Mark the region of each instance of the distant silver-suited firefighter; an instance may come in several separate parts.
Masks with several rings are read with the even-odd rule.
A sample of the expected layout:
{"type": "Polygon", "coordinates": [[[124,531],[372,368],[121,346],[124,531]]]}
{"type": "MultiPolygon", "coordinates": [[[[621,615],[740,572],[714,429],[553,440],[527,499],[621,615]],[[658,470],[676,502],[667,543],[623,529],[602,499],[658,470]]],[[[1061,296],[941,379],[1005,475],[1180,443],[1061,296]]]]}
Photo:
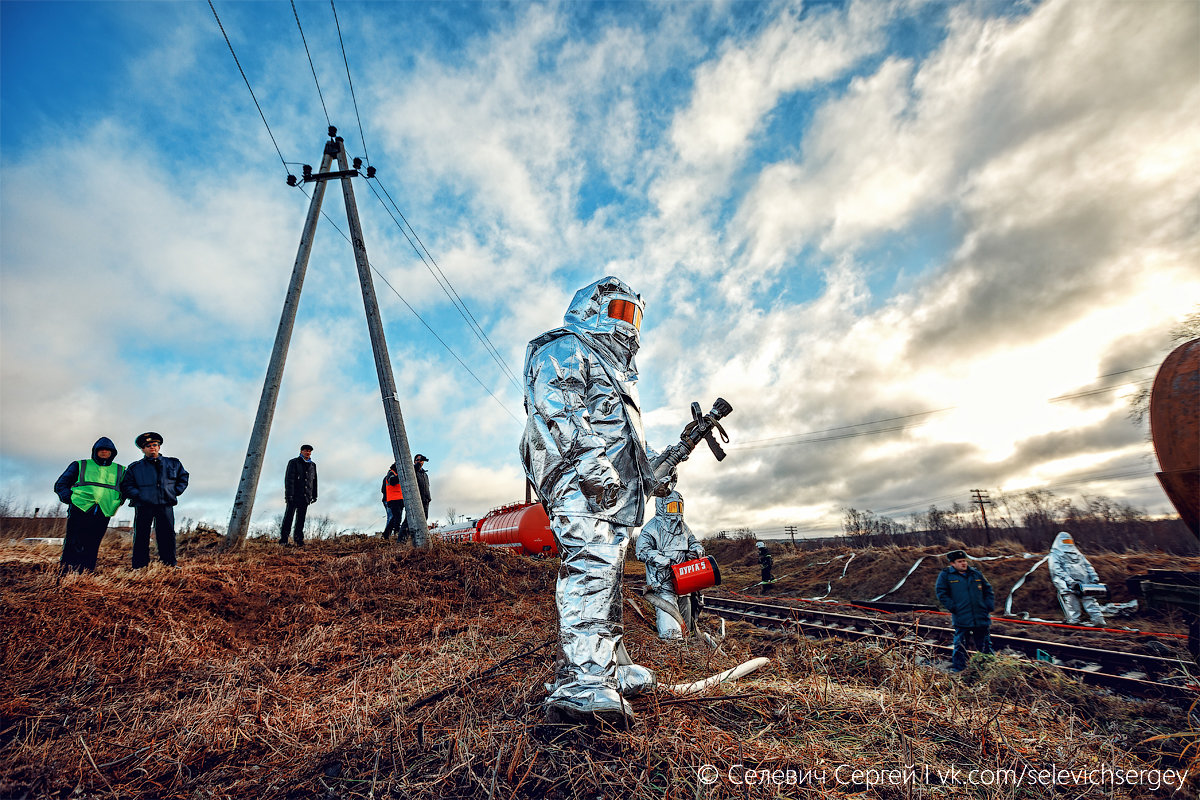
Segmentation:
{"type": "Polygon", "coordinates": [[[1099,603],[1096,598],[1107,595],[1107,587],[1101,582],[1097,572],[1088,560],[1078,549],[1071,534],[1065,531],[1057,534],[1051,549],[1048,563],[1051,580],[1057,591],[1060,605],[1067,623],[1074,624],[1082,623],[1085,611],[1089,618],[1088,625],[1105,626],[1105,620],[1099,603]]]}
{"type": "Polygon", "coordinates": [[[693,632],[692,595],[678,596],[672,567],[704,555],[703,547],[699,544],[684,519],[684,504],[682,496],[673,489],[667,496],[655,498],[656,514],[642,529],[636,540],[635,556],[645,564],[648,595],[652,593],[661,600],[661,604],[655,601],[657,633],[661,639],[679,638],[693,632]],[[677,609],[678,616],[669,612],[669,608],[677,609]]]}

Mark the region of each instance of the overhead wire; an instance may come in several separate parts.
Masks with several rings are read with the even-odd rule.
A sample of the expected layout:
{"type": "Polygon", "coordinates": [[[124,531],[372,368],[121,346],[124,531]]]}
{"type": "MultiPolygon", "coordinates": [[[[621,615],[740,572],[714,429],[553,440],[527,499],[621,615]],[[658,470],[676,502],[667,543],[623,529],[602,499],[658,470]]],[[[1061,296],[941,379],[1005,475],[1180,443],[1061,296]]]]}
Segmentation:
{"type": "MultiPolygon", "coordinates": [[[[1079,392],[1073,392],[1068,395],[1059,395],[1049,399],[1048,403],[1059,403],[1068,399],[1075,399],[1081,397],[1090,397],[1094,395],[1101,395],[1105,392],[1109,392],[1127,384],[1116,384],[1109,386],[1101,386],[1097,389],[1089,389],[1079,392]]],[[[1134,372],[1140,372],[1144,369],[1152,369],[1158,367],[1157,363],[1147,363],[1146,367],[1135,367],[1128,369],[1119,369],[1115,372],[1108,372],[1098,376],[1092,380],[1100,380],[1134,372]]],[[[1140,386],[1150,383],[1154,378],[1146,378],[1133,381],[1133,386],[1140,386]]]]}
{"type": "MultiPolygon", "coordinates": [[[[519,424],[524,424],[487,386],[470,368],[454,350],[396,289],[368,258],[368,266],[384,283],[446,350],[508,415],[519,424]]],[[[353,246],[350,238],[323,209],[320,214],[345,240],[353,246]]],[[[301,189],[306,198],[309,194],[301,189]]]]}
{"type": "MultiPolygon", "coordinates": [[[[517,389],[521,389],[520,383],[493,343],[464,302],[436,261],[378,177],[375,177],[375,181],[391,203],[396,213],[393,213],[368,178],[368,184],[376,198],[405,238],[468,325],[474,335],[480,340],[489,356],[495,360],[502,372],[517,389]],[[403,225],[396,217],[398,213],[403,225]]],[[[364,159],[369,166],[370,161],[365,140],[365,135],[360,116],[347,55],[334,1],[330,0],[331,9],[334,17],[348,81],[362,142],[364,159]]],[[[414,315],[445,345],[445,343],[421,317],[413,310],[414,315]]],[[[406,300],[396,292],[397,296],[411,309],[406,300]]],[[[462,363],[457,354],[450,352],[462,363]]],[[[313,73],[316,81],[315,67],[313,73]]],[[[299,20],[297,15],[297,23],[299,27],[299,20]]]]}
{"type": "Polygon", "coordinates": [[[327,121],[327,125],[332,127],[332,125],[315,70],[315,66],[310,52],[307,43],[295,4],[295,0],[291,0],[291,5],[309,63],[320,100],[327,121]]]}
{"type": "Polygon", "coordinates": [[[229,37],[211,0],[207,0],[209,5],[241,75],[249,91],[253,101],[267,130],[269,136],[287,173],[287,162],[284,158],[263,111],[255,95],[248,79],[235,52],[229,37]]]}
{"type": "Polygon", "coordinates": [[[775,437],[751,440],[730,447],[729,450],[752,449],[839,440],[841,439],[906,429],[920,425],[925,422],[907,424],[871,431],[859,431],[851,433],[819,438],[773,444],[760,444],[766,442],[777,442],[777,440],[817,435],[823,433],[833,433],[876,424],[930,415],[954,410],[955,406],[945,408],[886,418],[849,425],[794,434],[787,434],[775,437]]]}
{"type": "MultiPolygon", "coordinates": [[[[851,425],[753,440],[742,444],[729,447],[730,450],[749,450],[792,445],[817,443],[903,430],[923,425],[925,421],[831,436],[805,439],[800,437],[851,430],[855,428],[934,414],[952,410],[957,407],[948,407],[940,409],[864,422],[851,425]],[[798,439],[794,441],[778,442],[782,439],[798,439]],[[777,442],[773,444],[758,444],[765,442],[777,442]]],[[[1059,489],[1082,483],[1103,482],[1122,482],[1134,480],[1147,480],[1155,476],[1144,468],[1107,474],[1089,475],[1040,488],[1050,490],[1059,489]]],[[[957,494],[938,497],[883,509],[873,513],[888,514],[915,508],[953,498],[957,494]]],[[[1050,398],[1047,402],[1054,402],[1099,394],[1118,388],[1120,384],[1050,398]]],[[[1147,365],[1139,367],[1115,371],[1097,376],[1097,380],[1152,368],[1158,365],[1147,365]]],[[[1133,382],[1137,385],[1149,383],[1153,378],[1133,382]]]]}
{"type": "Polygon", "coordinates": [[[330,0],[330,3],[333,14],[338,35],[339,43],[343,55],[349,87],[351,92],[352,100],[360,133],[360,138],[362,142],[365,162],[370,166],[370,161],[365,142],[365,137],[357,104],[347,56],[334,2],[330,0]]]}
{"type": "MultiPolygon", "coordinates": [[[[955,410],[957,405],[944,408],[885,418],[849,425],[744,441],[730,446],[728,450],[751,450],[785,446],[819,443],[911,429],[923,425],[925,421],[910,423],[871,430],[855,431],[843,434],[837,432],[889,422],[926,416],[955,410]],[[817,437],[821,433],[837,433],[833,436],[817,437]]],[[[1125,383],[1057,396],[1046,400],[1051,403],[1105,393],[1114,390],[1125,383]]],[[[1097,376],[1097,380],[1156,367],[1158,365],[1149,365],[1140,367],[1121,370],[1097,376]]],[[[1132,382],[1132,385],[1143,385],[1151,382],[1153,377],[1132,382]]]]}
{"type": "Polygon", "coordinates": [[[491,340],[478,322],[429,251],[381,182],[376,177],[375,181],[395,208],[396,215],[391,210],[369,180],[368,183],[374,194],[413,249],[482,345],[515,387],[520,391],[521,385],[491,340]],[[397,213],[405,225],[395,218],[397,213]]]}

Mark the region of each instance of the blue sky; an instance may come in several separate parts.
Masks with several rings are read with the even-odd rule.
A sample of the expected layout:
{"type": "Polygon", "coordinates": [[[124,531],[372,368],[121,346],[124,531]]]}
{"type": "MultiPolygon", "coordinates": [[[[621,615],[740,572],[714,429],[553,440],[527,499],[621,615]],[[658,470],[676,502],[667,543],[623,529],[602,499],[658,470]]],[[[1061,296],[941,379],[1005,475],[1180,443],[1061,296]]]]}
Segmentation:
{"type": "MultiPolygon", "coordinates": [[[[691,402],[731,401],[729,458],[720,464],[700,452],[680,470],[691,526],[702,535],[725,529],[836,531],[843,507],[906,513],[968,499],[976,487],[997,495],[1044,487],[1076,500],[1101,495],[1166,513],[1145,428],[1128,421],[1129,401],[1172,347],[1170,332],[1199,301],[1200,9],[1194,2],[907,2],[872,3],[337,3],[361,125],[360,131],[329,3],[296,3],[331,122],[380,177],[354,184],[411,444],[431,458],[432,518],[480,513],[524,495],[516,447],[524,420],[520,392],[475,338],[375,194],[391,195],[511,370],[519,376],[527,340],[558,323],[575,288],[616,273],[646,297],[640,381],[649,437],[660,448],[677,437],[691,402]],[[862,424],[939,409],[904,423],[862,424]],[[1112,391],[1049,402],[1103,385],[1112,391]]],[[[4,2],[0,23],[0,494],[29,505],[53,506],[52,480],[104,434],[132,461],[136,433],[157,429],[194,476],[178,514],[220,525],[226,523],[309,199],[283,180],[302,163],[318,165],[327,122],[290,3],[214,2],[288,167],[282,165],[207,3],[4,2]]],[[[323,491],[313,511],[341,529],[379,530],[378,483],[391,458],[341,200],[331,186],[303,294],[253,521],[264,530],[282,510],[282,469],[302,441],[315,444],[323,491]]]]}

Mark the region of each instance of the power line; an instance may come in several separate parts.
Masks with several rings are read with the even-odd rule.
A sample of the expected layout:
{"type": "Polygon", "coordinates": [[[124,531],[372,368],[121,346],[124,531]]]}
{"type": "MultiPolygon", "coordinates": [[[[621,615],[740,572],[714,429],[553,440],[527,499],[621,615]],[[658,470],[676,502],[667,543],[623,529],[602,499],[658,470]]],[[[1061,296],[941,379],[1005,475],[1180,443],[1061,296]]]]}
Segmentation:
{"type": "Polygon", "coordinates": [[[311,54],[309,50],[299,18],[294,0],[292,0],[291,4],[294,15],[302,40],[316,86],[322,107],[326,117],[327,125],[332,126],[329,116],[317,77],[311,54]]]}
{"type": "Polygon", "coordinates": [[[441,284],[448,297],[452,294],[452,301],[460,308],[465,320],[477,331],[477,335],[485,345],[485,349],[490,349],[494,358],[517,388],[521,389],[516,377],[511,371],[496,347],[453,286],[449,278],[445,274],[402,212],[381,181],[376,177],[376,181],[400,217],[429,259],[437,273],[434,277],[441,284]]]}
{"type": "MultiPolygon", "coordinates": [[[[935,414],[952,410],[956,407],[949,407],[945,408],[886,418],[843,426],[806,432],[759,439],[749,440],[729,449],[759,449],[746,447],[747,445],[764,442],[770,442],[779,440],[847,430],[864,426],[935,414]]],[[[844,437],[838,437],[817,439],[809,441],[829,441],[844,437]]],[[[898,430],[908,426],[902,426],[885,430],[898,430]]],[[[787,442],[783,444],[796,444],[808,442],[787,442]]],[[[854,435],[866,435],[873,432],[863,432],[854,435]]]]}
{"type": "MultiPolygon", "coordinates": [[[[404,226],[397,221],[395,215],[392,215],[386,204],[372,185],[368,183],[376,197],[387,212],[392,217],[393,221],[430,272],[459,311],[460,315],[463,315],[469,326],[484,346],[486,350],[498,364],[503,372],[518,390],[521,388],[515,377],[506,363],[504,362],[497,349],[478,323],[474,316],[466,306],[441,269],[437,264],[433,257],[403,214],[384,186],[380,183],[380,187],[385,193],[402,220],[412,234],[411,238],[404,226]],[[420,249],[413,241],[414,237],[420,245],[420,249]],[[430,267],[430,261],[432,261],[436,271],[430,267]],[[424,249],[424,255],[421,253],[424,249]],[[425,259],[428,255],[428,261],[425,259]]],[[[339,43],[343,56],[348,82],[351,92],[359,128],[360,132],[360,140],[362,141],[365,160],[369,165],[370,161],[365,142],[365,137],[358,109],[346,52],[338,18],[333,0],[331,0],[331,7],[338,33],[339,43]]],[[[292,0],[291,5],[308,59],[314,80],[328,124],[332,125],[324,101],[315,70],[315,66],[311,56],[296,9],[294,0],[292,0]]],[[[428,325],[412,307],[389,283],[388,285],[414,314],[435,336],[458,360],[458,357],[433,330],[428,325]]],[[[388,283],[386,279],[380,274],[381,279],[388,283]]],[[[506,412],[513,416],[511,412],[505,407],[506,412]]],[[[479,380],[472,371],[472,376],[479,380]]],[[[336,224],[329,220],[337,228],[336,224]]],[[[460,358],[460,363],[463,363],[460,358]]],[[[465,364],[462,365],[466,368],[465,364]]]]}
{"type": "MultiPolygon", "coordinates": [[[[1048,402],[1052,403],[1110,392],[1124,384],[1119,384],[1075,393],[1057,396],[1049,399],[1048,402]]],[[[1132,382],[1132,385],[1144,385],[1152,382],[1154,378],[1148,378],[1132,382]]]]}
{"type": "Polygon", "coordinates": [[[233,58],[257,108],[273,144],[287,173],[287,163],[282,154],[258,101],[236,54],[229,38],[213,5],[212,0],[208,0],[208,2],[233,58]]]}
{"type": "Polygon", "coordinates": [[[474,334],[519,392],[522,387],[493,343],[459,295],[451,283],[394,201],[381,182],[376,177],[376,181],[405,224],[400,223],[371,183],[367,182],[375,195],[423,263],[471,329],[474,334]]]}
{"type": "Polygon", "coordinates": [[[1131,368],[1108,373],[1097,376],[1097,379],[1114,376],[1147,369],[1156,368],[1160,365],[1157,364],[1152,364],[1135,368],[1131,368]]]}
{"type": "MultiPolygon", "coordinates": [[[[504,405],[466,364],[458,355],[419,314],[408,302],[372,264],[371,268],[380,278],[406,306],[414,315],[458,362],[505,411],[515,421],[520,423],[520,420],[504,405]]],[[[263,112],[260,104],[259,104],[247,77],[234,50],[230,40],[213,5],[212,0],[209,0],[210,7],[226,41],[227,45],[244,80],[272,141],[275,145],[277,152],[287,172],[287,161],[284,159],[263,112]]],[[[365,142],[365,138],[358,109],[351,76],[340,27],[336,12],[336,8],[332,0],[331,1],[331,6],[338,32],[339,44],[341,48],[346,69],[347,77],[351,92],[360,132],[360,136],[363,146],[364,155],[369,164],[369,159],[365,142]]],[[[291,3],[293,12],[302,40],[318,93],[327,121],[327,123],[331,125],[327,109],[315,70],[315,66],[312,59],[298,14],[294,1],[291,3]]],[[[477,334],[478,337],[481,333],[483,337],[481,341],[486,340],[485,349],[490,346],[489,353],[492,353],[506,375],[514,384],[519,390],[520,386],[516,382],[514,377],[507,366],[499,356],[498,352],[480,328],[477,334]]],[[[322,211],[322,215],[349,243],[349,239],[346,235],[329,216],[322,211]]],[[[463,309],[474,323],[476,328],[479,328],[478,324],[462,302],[460,297],[457,301],[461,304],[463,309]]],[[[421,252],[410,238],[409,241],[424,262],[424,256],[421,256],[421,252]]],[[[408,239],[408,235],[393,215],[393,220],[408,239]]],[[[372,186],[372,191],[384,206],[387,211],[387,207],[372,186]]],[[[454,290],[454,297],[458,297],[457,292],[454,290]]],[[[415,229],[412,236],[416,236],[415,229]]],[[[420,246],[424,248],[423,241],[420,246]]],[[[441,273],[440,266],[437,271],[441,273]]],[[[396,213],[400,213],[398,207],[396,213]]],[[[408,224],[406,218],[404,223],[408,224]]],[[[445,278],[443,272],[441,277],[445,278]]],[[[424,252],[428,253],[427,248],[424,252]]],[[[410,224],[409,229],[412,230],[410,224]]],[[[305,191],[305,196],[308,196],[305,191]]],[[[443,285],[443,290],[446,290],[443,285]]],[[[428,269],[428,263],[426,265],[428,269]]]]}
{"type": "MultiPolygon", "coordinates": [[[[744,441],[737,445],[730,446],[728,450],[750,450],[784,446],[819,443],[910,429],[925,424],[924,421],[896,426],[816,438],[802,438],[824,433],[835,433],[882,423],[914,418],[955,410],[957,405],[945,408],[863,422],[850,425],[744,441]],[[779,441],[791,438],[796,441],[779,441]],[[776,444],[760,444],[774,442],[776,444]]],[[[1113,390],[1118,386],[1111,386],[1050,398],[1047,402],[1055,402],[1098,394],[1113,390]]],[[[1096,379],[1100,379],[1156,367],[1157,365],[1147,365],[1141,367],[1126,369],[1100,375],[1096,379]]],[[[1134,382],[1135,386],[1152,382],[1152,377],[1134,382]]]]}
{"type": "Polygon", "coordinates": [[[950,500],[960,496],[961,493],[955,493],[927,499],[883,509],[872,513],[885,514],[893,513],[930,505],[934,505],[938,502],[950,500]]]}
{"type": "Polygon", "coordinates": [[[369,166],[370,161],[365,142],[365,138],[357,104],[346,53],[339,22],[333,0],[330,0],[331,7],[335,21],[335,25],[337,29],[339,42],[342,52],[353,103],[360,132],[360,136],[363,146],[364,159],[369,166]]]}
{"type": "MultiPolygon", "coordinates": [[[[371,269],[421,323],[487,393],[517,424],[523,424],[486,385],[442,338],[430,324],[424,320],[421,316],[374,265],[368,262],[371,269]]],[[[321,214],[325,219],[347,242],[352,244],[350,239],[329,215],[322,210],[321,214]]],[[[302,193],[309,195],[301,189],[302,193]]]]}
{"type": "MultiPolygon", "coordinates": [[[[859,437],[906,430],[922,426],[925,421],[911,423],[870,430],[848,432],[831,436],[770,444],[729,446],[729,450],[749,450],[764,449],[804,444],[821,443],[859,437]]],[[[796,434],[797,437],[811,434],[796,434]]],[[[862,423],[861,425],[876,424],[874,423],[862,423]]]]}

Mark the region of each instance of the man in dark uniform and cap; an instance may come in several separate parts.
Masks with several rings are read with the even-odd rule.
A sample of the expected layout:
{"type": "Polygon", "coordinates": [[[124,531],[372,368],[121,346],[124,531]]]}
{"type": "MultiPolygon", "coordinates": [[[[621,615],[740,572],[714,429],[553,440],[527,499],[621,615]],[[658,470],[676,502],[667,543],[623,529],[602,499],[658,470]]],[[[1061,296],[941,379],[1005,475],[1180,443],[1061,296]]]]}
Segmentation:
{"type": "Polygon", "coordinates": [[[961,550],[955,550],[945,555],[950,564],[938,574],[935,590],[938,600],[952,615],[952,623],[955,630],[952,655],[952,671],[958,673],[966,668],[968,656],[967,642],[973,639],[976,650],[982,654],[994,654],[990,638],[990,613],[994,608],[994,595],[993,588],[980,571],[969,565],[967,554],[961,550]]]}
{"type": "Polygon", "coordinates": [[[112,440],[102,436],[93,446],[91,458],[72,462],[57,480],[54,489],[62,502],[68,504],[68,518],[61,559],[60,572],[94,570],[100,545],[111,518],[124,500],[120,487],[125,468],[115,462],[117,450],[112,440]]]}
{"type": "Polygon", "coordinates": [[[176,566],[176,538],[173,509],[188,484],[189,474],[178,459],[159,455],[163,437],[155,432],[145,432],[136,437],[135,444],[143,451],[144,457],[126,468],[121,488],[135,510],[132,565],[135,569],[147,566],[149,562],[149,537],[153,526],[160,560],[170,566],[176,566]]]}

